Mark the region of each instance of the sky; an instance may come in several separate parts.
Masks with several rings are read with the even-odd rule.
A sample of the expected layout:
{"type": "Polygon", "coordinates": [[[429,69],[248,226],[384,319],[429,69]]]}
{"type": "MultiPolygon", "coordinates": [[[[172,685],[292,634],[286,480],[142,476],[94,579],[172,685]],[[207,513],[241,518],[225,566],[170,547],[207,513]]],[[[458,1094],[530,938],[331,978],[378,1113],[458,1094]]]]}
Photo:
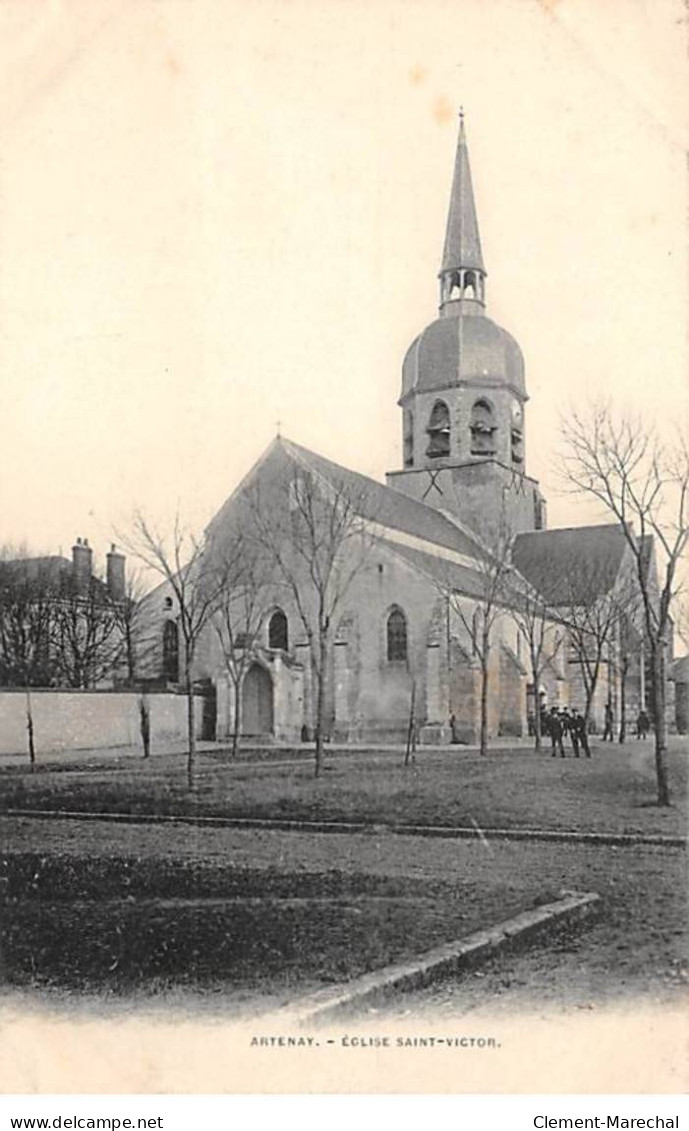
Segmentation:
{"type": "Polygon", "coordinates": [[[178,507],[192,529],[202,529],[280,429],[290,439],[376,478],[401,465],[400,365],[407,346],[437,312],[437,281],[457,133],[457,110],[463,106],[486,267],[488,314],[518,338],[526,358],[528,470],[546,490],[550,525],[568,525],[600,516],[558,492],[554,471],[559,414],[600,394],[657,422],[662,434],[688,419],[686,176],[687,13],[679,0],[139,0],[6,0],[0,6],[0,402],[0,543],[26,543],[38,552],[67,552],[76,536],[87,537],[101,557],[136,507],[164,525],[178,507]]]}

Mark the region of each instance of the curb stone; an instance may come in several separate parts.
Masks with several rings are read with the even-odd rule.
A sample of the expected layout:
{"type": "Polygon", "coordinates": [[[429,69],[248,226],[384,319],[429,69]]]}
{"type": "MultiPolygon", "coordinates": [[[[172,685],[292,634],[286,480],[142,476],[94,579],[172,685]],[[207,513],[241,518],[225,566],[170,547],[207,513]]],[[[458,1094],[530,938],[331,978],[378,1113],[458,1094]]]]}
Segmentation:
{"type": "Polygon", "coordinates": [[[186,824],[206,827],[311,833],[352,834],[385,834],[454,839],[485,840],[513,840],[584,844],[621,847],[640,846],[675,848],[687,848],[687,836],[659,834],[587,832],[567,830],[455,826],[411,825],[390,823],[294,820],[296,819],[209,816],[188,814],[146,814],[84,811],[7,808],[0,816],[33,819],[64,819],[102,821],[125,824],[186,824]]]}
{"type": "Polygon", "coordinates": [[[554,902],[526,911],[493,927],[476,932],[464,938],[435,948],[413,961],[388,966],[293,1002],[272,1016],[295,1028],[330,1021],[340,1013],[367,1005],[390,997],[397,993],[422,988],[443,977],[461,973],[468,968],[483,962],[501,952],[515,947],[563,923],[577,923],[590,919],[600,911],[601,899],[597,893],[583,893],[567,892],[554,902]]]}

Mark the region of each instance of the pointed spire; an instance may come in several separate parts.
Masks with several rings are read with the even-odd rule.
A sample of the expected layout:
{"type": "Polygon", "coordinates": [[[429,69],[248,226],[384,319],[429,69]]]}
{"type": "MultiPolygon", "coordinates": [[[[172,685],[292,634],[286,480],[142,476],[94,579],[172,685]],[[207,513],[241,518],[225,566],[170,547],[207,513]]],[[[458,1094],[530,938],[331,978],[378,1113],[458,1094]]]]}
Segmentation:
{"type": "Polygon", "coordinates": [[[450,202],[440,276],[450,273],[469,269],[485,275],[469,162],[464,125],[464,112],[460,110],[460,125],[450,202]]]}

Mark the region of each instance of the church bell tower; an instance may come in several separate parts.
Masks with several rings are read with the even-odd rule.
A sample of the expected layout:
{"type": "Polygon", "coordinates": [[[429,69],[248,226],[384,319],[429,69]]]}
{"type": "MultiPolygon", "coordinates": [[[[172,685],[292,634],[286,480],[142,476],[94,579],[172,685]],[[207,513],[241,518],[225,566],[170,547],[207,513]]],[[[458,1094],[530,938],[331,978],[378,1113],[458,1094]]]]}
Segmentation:
{"type": "Polygon", "coordinates": [[[415,338],[404,357],[402,376],[403,470],[387,473],[388,485],[436,508],[444,510],[479,532],[486,532],[505,518],[514,532],[545,528],[545,502],[536,481],[526,475],[525,407],[527,400],[523,357],[516,339],[485,315],[486,279],[462,112],[439,279],[440,297],[438,317],[415,338]]]}

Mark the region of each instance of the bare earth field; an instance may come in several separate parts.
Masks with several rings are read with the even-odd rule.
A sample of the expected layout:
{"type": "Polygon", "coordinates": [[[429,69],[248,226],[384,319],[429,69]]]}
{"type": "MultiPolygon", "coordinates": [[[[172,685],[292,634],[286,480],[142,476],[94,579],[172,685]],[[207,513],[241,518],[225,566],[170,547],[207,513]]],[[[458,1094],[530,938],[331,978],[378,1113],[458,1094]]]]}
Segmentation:
{"type": "Polygon", "coordinates": [[[679,744],[672,753],[671,774],[676,804],[666,812],[654,807],[651,748],[629,743],[585,761],[551,759],[525,750],[489,754],[421,752],[415,768],[405,771],[397,754],[333,754],[326,777],[314,782],[310,764],[277,754],[254,765],[229,766],[215,754],[202,755],[199,791],[191,797],[184,789],[184,762],[179,756],[70,767],[54,764],[32,775],[25,768],[0,771],[4,807],[151,813],[174,812],[360,820],[371,824],[368,833],[334,834],[7,816],[2,819],[2,972],[7,993],[48,995],[59,1001],[155,1002],[191,998],[223,1013],[266,1009],[322,986],[424,951],[554,898],[561,890],[597,891],[603,899],[600,917],[590,926],[550,937],[524,953],[504,955],[452,984],[442,983],[389,1003],[392,1014],[456,1014],[485,1009],[544,1006],[582,1010],[644,997],[651,1004],[676,1004],[687,992],[686,852],[680,848],[527,842],[490,839],[464,841],[395,835],[384,824],[432,824],[685,834],[686,756],[679,744]]]}

